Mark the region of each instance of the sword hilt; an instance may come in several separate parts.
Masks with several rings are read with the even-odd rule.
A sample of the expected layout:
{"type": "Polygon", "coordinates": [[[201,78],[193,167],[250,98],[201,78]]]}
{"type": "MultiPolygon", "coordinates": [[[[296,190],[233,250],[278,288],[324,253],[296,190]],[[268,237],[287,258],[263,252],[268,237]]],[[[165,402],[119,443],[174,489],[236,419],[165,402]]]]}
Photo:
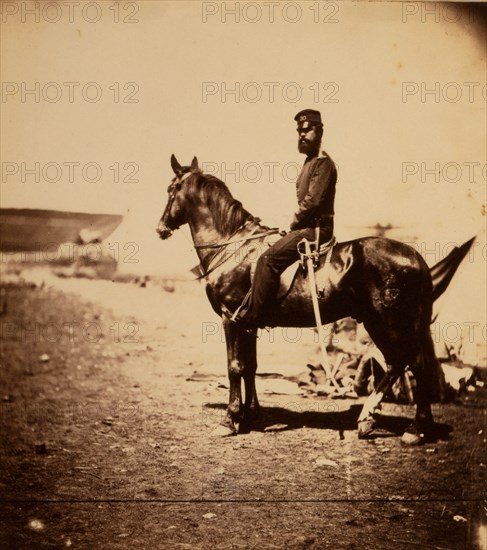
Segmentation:
{"type": "Polygon", "coordinates": [[[316,242],[303,238],[297,245],[297,249],[300,256],[300,263],[302,267],[306,269],[308,260],[311,259],[315,270],[319,263],[319,250],[316,242]]]}

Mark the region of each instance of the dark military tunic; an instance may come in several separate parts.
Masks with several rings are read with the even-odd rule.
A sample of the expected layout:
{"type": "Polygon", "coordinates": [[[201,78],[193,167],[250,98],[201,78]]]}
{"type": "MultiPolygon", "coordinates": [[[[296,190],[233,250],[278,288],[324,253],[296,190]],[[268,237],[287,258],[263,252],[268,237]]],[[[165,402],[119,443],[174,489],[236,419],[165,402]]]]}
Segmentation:
{"type": "Polygon", "coordinates": [[[293,230],[316,227],[316,226],[325,227],[329,225],[334,214],[334,208],[335,190],[337,178],[337,172],[335,164],[331,158],[324,151],[319,156],[312,158],[307,158],[304,164],[296,183],[296,188],[298,204],[298,209],[295,214],[290,229],[293,230]]]}
{"type": "Polygon", "coordinates": [[[333,224],[335,189],[337,178],[337,172],[335,164],[326,154],[326,152],[316,157],[306,159],[296,185],[298,207],[290,227],[291,231],[273,245],[262,254],[257,262],[251,296],[248,301],[238,314],[238,318],[249,326],[266,326],[266,316],[279,287],[280,274],[290,265],[300,257],[297,248],[298,243],[304,238],[312,241],[316,241],[316,227],[319,227],[319,242],[324,243],[333,237],[333,224]]]}

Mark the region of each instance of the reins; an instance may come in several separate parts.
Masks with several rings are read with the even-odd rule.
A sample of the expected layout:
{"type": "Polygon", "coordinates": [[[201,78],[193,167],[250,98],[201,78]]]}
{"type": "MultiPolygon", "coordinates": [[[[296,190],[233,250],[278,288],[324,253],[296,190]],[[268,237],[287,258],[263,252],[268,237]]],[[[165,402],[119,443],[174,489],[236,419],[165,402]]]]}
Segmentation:
{"type": "MultiPolygon", "coordinates": [[[[236,255],[243,245],[237,248],[230,254],[224,254],[222,260],[211,267],[212,263],[218,255],[220,249],[231,244],[239,243],[243,243],[268,236],[279,232],[279,229],[270,229],[263,232],[255,233],[236,239],[232,238],[232,235],[228,240],[217,243],[211,243],[199,245],[193,245],[197,248],[212,248],[217,249],[216,253],[209,260],[208,265],[205,271],[200,262],[199,268],[204,272],[195,279],[198,280],[205,278],[214,271],[234,256],[236,255]]],[[[254,221],[253,219],[251,220],[247,220],[233,235],[239,233],[245,226],[254,221]]],[[[260,226],[257,225],[255,229],[257,230],[260,226]]]]}
{"type": "MultiPolygon", "coordinates": [[[[280,232],[278,229],[270,229],[262,233],[254,234],[244,237],[237,239],[232,239],[225,241],[217,243],[213,243],[198,245],[194,245],[194,248],[198,249],[205,248],[220,248],[227,245],[259,238],[267,236],[273,234],[280,232]]],[[[245,225],[239,228],[238,233],[245,225]]]]}
{"type": "MultiPolygon", "coordinates": [[[[256,223],[254,231],[261,229],[258,218],[252,218],[247,220],[233,232],[227,240],[214,243],[193,244],[195,249],[214,249],[217,251],[209,258],[206,271],[201,262],[198,267],[202,273],[196,280],[205,278],[235,255],[243,246],[238,247],[230,254],[223,254],[223,258],[219,262],[217,261],[215,265],[211,265],[218,256],[221,249],[232,244],[241,243],[265,237],[279,232],[279,229],[269,229],[257,233],[253,232],[248,235],[236,238],[236,236],[248,226],[253,223],[256,223]]],[[[170,211],[176,195],[184,181],[194,174],[190,171],[178,177],[170,194],[166,208],[166,211],[170,211]]],[[[172,230],[178,229],[178,227],[174,227],[172,230]]]]}

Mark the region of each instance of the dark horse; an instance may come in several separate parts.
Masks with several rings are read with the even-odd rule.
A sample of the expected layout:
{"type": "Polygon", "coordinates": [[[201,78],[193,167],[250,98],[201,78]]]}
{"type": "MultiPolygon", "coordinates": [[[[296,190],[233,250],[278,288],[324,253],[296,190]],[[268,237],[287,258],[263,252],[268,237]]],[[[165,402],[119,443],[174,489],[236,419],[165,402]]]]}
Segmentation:
{"type": "MultiPolygon", "coordinates": [[[[402,437],[406,443],[419,443],[432,430],[433,422],[430,403],[433,396],[438,365],[430,332],[430,325],[434,295],[430,270],[421,255],[403,243],[380,237],[367,237],[335,245],[329,260],[316,270],[316,280],[320,295],[320,307],[323,323],[330,323],[349,316],[362,323],[383,355],[390,368],[377,389],[368,399],[359,418],[359,436],[366,437],[373,429],[373,414],[384,394],[408,365],[413,370],[417,386],[415,420],[402,437]]],[[[270,229],[262,225],[233,197],[224,183],[213,176],[201,173],[196,157],[190,166],[181,166],[173,155],[170,160],[175,175],[168,189],[168,201],[157,230],[161,239],[166,239],[184,223],[189,225],[202,272],[207,282],[207,294],[214,311],[221,316],[226,338],[230,395],[226,417],[217,431],[223,436],[237,433],[236,425],[248,421],[259,407],[255,389],[256,357],[256,336],[240,328],[228,319],[228,312],[233,312],[240,305],[251,285],[251,266],[257,248],[265,248],[264,237],[270,229]],[[242,376],[245,388],[245,401],[242,405],[241,384],[242,376]]],[[[315,322],[307,277],[300,271],[291,289],[267,314],[266,326],[313,327],[315,322]]]]}

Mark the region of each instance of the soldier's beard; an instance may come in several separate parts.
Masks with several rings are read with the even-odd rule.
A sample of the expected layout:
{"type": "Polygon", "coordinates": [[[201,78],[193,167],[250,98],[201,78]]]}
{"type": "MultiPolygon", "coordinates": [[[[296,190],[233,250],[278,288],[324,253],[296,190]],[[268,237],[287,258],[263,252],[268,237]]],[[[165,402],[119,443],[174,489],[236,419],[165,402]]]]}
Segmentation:
{"type": "Polygon", "coordinates": [[[303,154],[309,155],[312,154],[316,154],[319,150],[319,142],[310,141],[305,139],[299,139],[298,142],[298,151],[303,154]]]}

